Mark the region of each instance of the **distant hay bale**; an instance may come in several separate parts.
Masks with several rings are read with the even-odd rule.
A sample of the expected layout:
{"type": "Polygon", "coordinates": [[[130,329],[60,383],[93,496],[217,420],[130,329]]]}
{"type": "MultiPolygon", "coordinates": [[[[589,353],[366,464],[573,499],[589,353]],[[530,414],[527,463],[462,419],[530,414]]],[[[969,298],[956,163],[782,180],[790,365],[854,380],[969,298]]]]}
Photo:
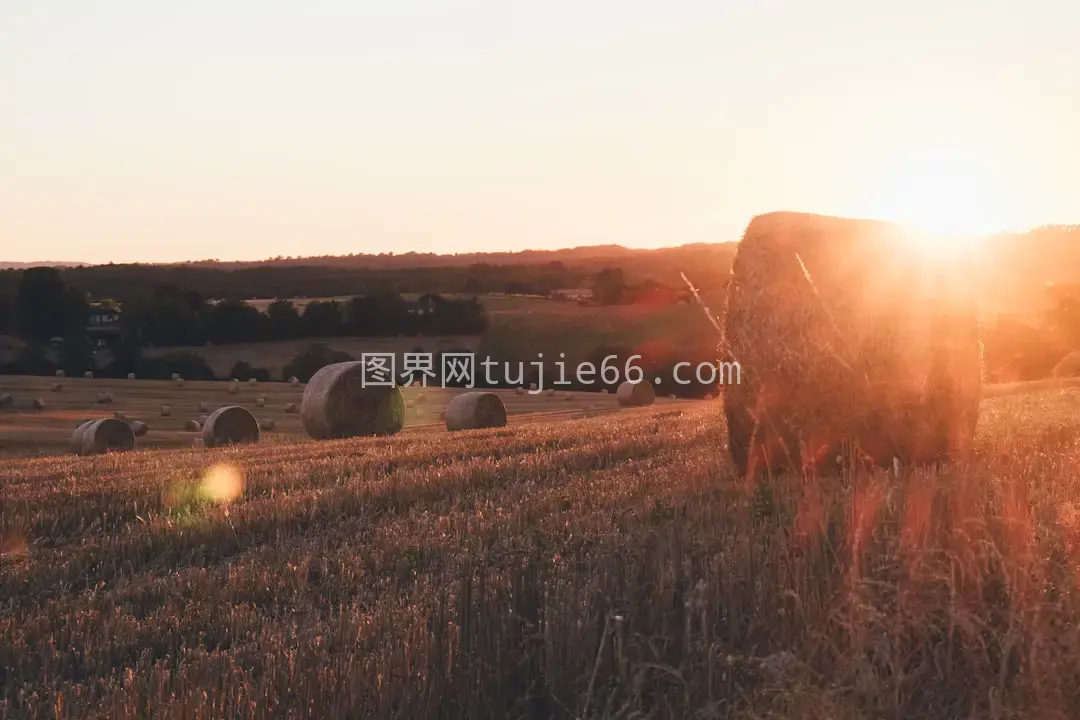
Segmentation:
{"type": "Polygon", "coordinates": [[[497,427],[502,427],[506,425],[507,417],[506,411],[502,401],[497,394],[490,392],[466,392],[453,397],[449,402],[445,410],[445,417],[446,429],[451,431],[497,427]]]}
{"type": "Polygon", "coordinates": [[[132,431],[135,437],[142,437],[146,435],[149,429],[148,423],[141,421],[135,421],[131,423],[132,431]]]}
{"type": "Polygon", "coordinates": [[[32,403],[33,408],[37,410],[42,410],[45,408],[45,404],[43,400],[39,398],[35,398],[32,403]]]}
{"type": "Polygon", "coordinates": [[[184,430],[188,432],[198,432],[203,427],[199,421],[190,419],[184,422],[184,430]]]}
{"type": "Polygon", "coordinates": [[[14,399],[12,395],[7,393],[0,395],[0,407],[9,407],[13,405],[14,399]]]}
{"type": "Polygon", "coordinates": [[[227,388],[227,392],[232,395],[237,394],[239,386],[234,384],[230,384],[227,388]]]}
{"type": "Polygon", "coordinates": [[[184,383],[183,378],[179,376],[179,374],[174,373],[172,379],[173,385],[178,388],[182,387],[184,383]]]}
{"type": "Polygon", "coordinates": [[[1052,373],[1054,378],[1065,378],[1080,377],[1080,351],[1075,351],[1065,356],[1054,368],[1052,373]]]}
{"type": "Polygon", "coordinates": [[[180,380],[182,379],[180,375],[179,374],[174,372],[171,376],[171,380],[175,381],[180,380]]]}
{"type": "Polygon", "coordinates": [[[256,378],[252,377],[248,381],[249,386],[255,386],[258,382],[256,378]]]}
{"type": "Polygon", "coordinates": [[[273,431],[276,426],[275,420],[271,419],[264,419],[259,423],[262,430],[269,431],[273,431]]]}
{"type": "Polygon", "coordinates": [[[265,407],[266,401],[266,396],[262,395],[256,398],[256,403],[257,407],[261,408],[265,407]]]}
{"type": "Polygon", "coordinates": [[[300,383],[299,379],[295,376],[291,376],[288,380],[288,382],[291,386],[295,387],[299,385],[300,383]]]}
{"type": "Polygon", "coordinates": [[[548,388],[550,389],[545,390],[545,395],[549,397],[554,397],[555,395],[555,391],[556,390],[548,388]]]}
{"type": "Polygon", "coordinates": [[[69,445],[72,452],[81,455],[95,455],[110,452],[122,452],[134,449],[135,443],[135,435],[131,427],[123,421],[113,418],[105,418],[81,424],[74,432],[69,445]]]}
{"type": "Polygon", "coordinates": [[[121,420],[126,420],[127,416],[125,412],[117,410],[118,411],[114,411],[114,418],[121,420]]]}
{"type": "Polygon", "coordinates": [[[205,413],[209,412],[208,406],[205,402],[201,401],[198,404],[198,412],[205,413]]]}
{"type": "Polygon", "coordinates": [[[50,391],[55,393],[63,391],[63,384],[59,382],[52,384],[50,391]]]}
{"type": "Polygon", "coordinates": [[[134,380],[137,378],[136,377],[135,373],[128,373],[127,375],[127,379],[130,380],[134,380]]]}
{"type": "Polygon", "coordinates": [[[651,383],[644,381],[636,382],[625,381],[617,387],[616,397],[619,405],[623,407],[633,407],[648,406],[653,404],[655,400],[655,394],[651,383]]]}
{"type": "Polygon", "coordinates": [[[608,394],[609,392],[607,388],[604,388],[600,390],[601,394],[608,394]]]}
{"type": "Polygon", "coordinates": [[[97,404],[111,404],[113,401],[113,396],[109,393],[105,392],[97,393],[96,400],[97,404]]]}
{"type": "Polygon", "coordinates": [[[288,414],[292,414],[297,412],[297,407],[296,403],[291,402],[286,404],[284,408],[284,412],[288,414]]]}
{"type": "Polygon", "coordinates": [[[304,391],[300,410],[305,431],[313,438],[320,439],[393,434],[401,430],[405,421],[405,403],[399,387],[363,386],[364,366],[362,360],[326,365],[313,375],[304,391]]]}
{"type": "Polygon", "coordinates": [[[59,369],[55,371],[55,376],[61,378],[65,377],[65,371],[61,369],[59,369]]]}
{"type": "Polygon", "coordinates": [[[970,448],[976,427],[981,389],[981,342],[968,253],[931,258],[919,253],[906,228],[888,223],[792,213],[773,213],[752,219],[738,248],[729,285],[721,361],[739,363],[740,380],[725,385],[722,392],[728,428],[729,451],[740,474],[788,469],[818,471],[834,466],[837,457],[857,457],[890,468],[895,457],[905,464],[942,461],[965,454],[970,448]]]}
{"type": "Polygon", "coordinates": [[[94,375],[92,371],[85,371],[84,374],[84,378],[87,379],[91,379],[95,376],[94,375]]]}
{"type": "Polygon", "coordinates": [[[704,400],[708,401],[712,401],[715,397],[710,393],[706,393],[703,398],[704,400]]]}
{"type": "Polygon", "coordinates": [[[678,397],[673,393],[668,395],[669,399],[675,400],[678,397]]]}
{"type": "Polygon", "coordinates": [[[162,405],[160,409],[160,413],[161,417],[167,417],[171,416],[172,411],[171,406],[166,405],[162,405]]]}
{"type": "Polygon", "coordinates": [[[414,401],[415,405],[420,405],[426,401],[426,395],[423,391],[416,394],[414,401]]]}
{"type": "Polygon", "coordinates": [[[524,388],[519,386],[520,387],[515,387],[514,391],[516,395],[524,395],[526,391],[525,390],[524,388]]]}
{"type": "Polygon", "coordinates": [[[259,423],[251,412],[242,406],[226,406],[214,411],[207,419],[202,428],[202,434],[204,446],[210,448],[235,444],[255,443],[259,441],[260,430],[259,423]]]}
{"type": "Polygon", "coordinates": [[[537,384],[535,383],[530,383],[529,386],[529,390],[535,392],[537,389],[537,384]]]}
{"type": "Polygon", "coordinates": [[[573,393],[568,392],[563,396],[564,401],[573,401],[575,398],[575,394],[573,393]]]}

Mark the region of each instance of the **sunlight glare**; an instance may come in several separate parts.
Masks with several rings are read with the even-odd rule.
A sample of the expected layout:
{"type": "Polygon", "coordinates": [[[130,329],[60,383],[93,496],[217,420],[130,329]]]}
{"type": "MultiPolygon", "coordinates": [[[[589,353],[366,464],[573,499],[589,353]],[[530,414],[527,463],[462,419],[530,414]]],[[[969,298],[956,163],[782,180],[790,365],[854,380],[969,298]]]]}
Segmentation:
{"type": "Polygon", "coordinates": [[[235,466],[228,464],[219,464],[210,468],[202,480],[200,487],[201,494],[210,501],[218,503],[228,503],[238,498],[244,490],[244,479],[242,474],[235,466]]]}

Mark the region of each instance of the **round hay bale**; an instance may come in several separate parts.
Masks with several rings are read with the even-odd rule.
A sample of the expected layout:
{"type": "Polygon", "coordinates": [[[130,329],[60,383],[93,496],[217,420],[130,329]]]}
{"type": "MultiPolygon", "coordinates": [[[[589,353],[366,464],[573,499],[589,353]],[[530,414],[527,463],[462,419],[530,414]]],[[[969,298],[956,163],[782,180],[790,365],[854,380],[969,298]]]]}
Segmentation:
{"type": "Polygon", "coordinates": [[[55,383],[51,386],[50,390],[55,393],[60,392],[64,389],[62,383],[55,383]]]}
{"type": "Polygon", "coordinates": [[[296,403],[291,402],[286,404],[284,408],[284,412],[288,414],[293,414],[297,412],[297,407],[296,403]]]}
{"type": "Polygon", "coordinates": [[[451,399],[445,410],[445,421],[447,430],[452,431],[496,427],[502,427],[506,425],[507,417],[506,411],[502,401],[497,394],[490,392],[467,392],[458,395],[451,399]]]}
{"type": "Polygon", "coordinates": [[[113,396],[109,393],[103,392],[97,394],[96,401],[99,404],[111,404],[113,401],[113,396]]]}
{"type": "Polygon", "coordinates": [[[635,383],[626,381],[619,385],[616,394],[617,401],[621,407],[633,407],[648,406],[653,404],[655,399],[655,394],[651,383],[643,380],[635,383]]]}
{"type": "Polygon", "coordinates": [[[1075,351],[1065,356],[1054,368],[1052,373],[1054,378],[1067,378],[1080,377],[1080,351],[1075,351]]]}
{"type": "Polygon", "coordinates": [[[320,439],[393,434],[401,430],[405,421],[405,403],[399,387],[372,386],[363,387],[364,365],[361,360],[326,365],[313,375],[304,392],[300,410],[305,431],[313,438],[320,439]]]}
{"type": "Polygon", "coordinates": [[[250,378],[248,381],[248,385],[251,386],[255,386],[258,382],[256,378],[250,378]]]}
{"type": "Polygon", "coordinates": [[[87,379],[93,379],[94,375],[92,371],[85,371],[84,374],[84,378],[87,379]]]}
{"type": "Polygon", "coordinates": [[[555,390],[553,389],[549,389],[545,390],[545,395],[549,397],[554,397],[555,395],[555,390]]]}
{"type": "Polygon", "coordinates": [[[573,401],[575,398],[575,394],[573,393],[567,393],[563,396],[564,401],[573,401]]]}
{"type": "Polygon", "coordinates": [[[677,396],[673,393],[668,395],[669,399],[673,400],[677,399],[677,396]]]}
{"type": "Polygon", "coordinates": [[[267,431],[273,431],[276,426],[275,420],[271,419],[263,419],[259,424],[261,429],[267,431]]]}
{"type": "Polygon", "coordinates": [[[889,223],[793,213],[773,213],[752,219],[737,250],[728,289],[721,362],[739,363],[739,380],[722,387],[730,453],[740,475],[791,470],[815,472],[834,468],[837,458],[857,457],[888,468],[896,457],[905,464],[943,461],[967,454],[977,425],[982,378],[980,329],[972,281],[974,255],[958,250],[955,255],[929,257],[915,250],[926,242],[912,240],[908,229],[889,223]]]}
{"type": "Polygon", "coordinates": [[[516,395],[524,395],[526,391],[525,390],[524,388],[519,386],[520,387],[515,387],[514,391],[516,395]]]}
{"type": "Polygon", "coordinates": [[[69,450],[72,454],[81,455],[83,446],[83,438],[85,431],[94,421],[92,420],[82,420],[77,425],[69,441],[69,450]]]}
{"type": "Polygon", "coordinates": [[[256,403],[257,407],[261,408],[265,407],[266,401],[266,396],[262,395],[256,398],[256,403]]]}
{"type": "Polygon", "coordinates": [[[103,454],[109,452],[122,452],[134,449],[135,443],[135,436],[131,428],[126,423],[114,418],[105,418],[81,425],[72,436],[71,445],[74,450],[77,441],[79,444],[78,455],[90,455],[103,454]]]}
{"type": "Polygon", "coordinates": [[[234,444],[254,443],[258,442],[260,433],[260,426],[253,414],[245,408],[240,406],[226,406],[214,411],[207,419],[202,428],[202,435],[204,446],[210,448],[234,444]]]}
{"type": "Polygon", "coordinates": [[[137,378],[136,377],[135,373],[128,373],[127,375],[127,379],[130,380],[134,380],[137,378]]]}
{"type": "Polygon", "coordinates": [[[300,383],[299,379],[295,376],[291,376],[288,380],[289,384],[294,387],[298,386],[300,383]]]}
{"type": "Polygon", "coordinates": [[[198,420],[190,420],[185,421],[183,429],[187,432],[196,432],[200,431],[202,427],[198,420]]]}
{"type": "Polygon", "coordinates": [[[423,392],[419,392],[415,397],[414,404],[418,406],[426,401],[426,394],[423,392]]]}
{"type": "Polygon", "coordinates": [[[231,382],[227,388],[227,392],[232,395],[238,394],[239,385],[231,382]]]}
{"type": "Polygon", "coordinates": [[[126,420],[127,416],[125,412],[117,410],[118,411],[114,411],[114,418],[121,420],[126,420]]]}
{"type": "Polygon", "coordinates": [[[537,389],[537,384],[535,383],[530,383],[529,386],[529,390],[535,392],[537,389]]]}
{"type": "Polygon", "coordinates": [[[9,407],[13,405],[14,399],[12,395],[7,393],[0,395],[0,407],[9,407]]]}
{"type": "Polygon", "coordinates": [[[180,380],[182,379],[180,375],[179,374],[174,372],[171,376],[171,380],[174,381],[180,380]]]}
{"type": "Polygon", "coordinates": [[[45,404],[43,400],[39,398],[35,398],[32,403],[33,408],[37,410],[42,410],[45,408],[45,404]]]}
{"type": "Polygon", "coordinates": [[[160,413],[161,417],[167,417],[171,416],[172,411],[171,406],[166,405],[162,405],[160,409],[160,413]]]}
{"type": "Polygon", "coordinates": [[[201,400],[198,404],[198,412],[203,413],[208,413],[209,409],[206,403],[201,400]]]}
{"type": "Polygon", "coordinates": [[[149,429],[148,423],[141,421],[135,421],[131,423],[132,431],[135,437],[142,437],[146,435],[149,429]]]}
{"type": "Polygon", "coordinates": [[[59,369],[55,371],[55,376],[61,378],[65,377],[65,371],[61,369],[59,369]]]}
{"type": "Polygon", "coordinates": [[[607,388],[604,388],[600,390],[601,394],[608,394],[609,392],[607,388]]]}

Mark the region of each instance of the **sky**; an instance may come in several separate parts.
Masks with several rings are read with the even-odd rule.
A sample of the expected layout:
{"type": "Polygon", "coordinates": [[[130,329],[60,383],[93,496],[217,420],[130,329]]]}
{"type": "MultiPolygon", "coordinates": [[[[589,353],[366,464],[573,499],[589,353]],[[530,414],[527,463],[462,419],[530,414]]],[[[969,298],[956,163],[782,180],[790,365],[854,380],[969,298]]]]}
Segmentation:
{"type": "Polygon", "coordinates": [[[279,0],[4,0],[0,5],[0,260],[165,261],[414,251],[442,253],[552,248],[612,243],[638,248],[737,240],[753,215],[780,209],[903,220],[970,232],[1080,221],[1080,3],[1065,1],[668,0],[427,1],[279,0]]]}

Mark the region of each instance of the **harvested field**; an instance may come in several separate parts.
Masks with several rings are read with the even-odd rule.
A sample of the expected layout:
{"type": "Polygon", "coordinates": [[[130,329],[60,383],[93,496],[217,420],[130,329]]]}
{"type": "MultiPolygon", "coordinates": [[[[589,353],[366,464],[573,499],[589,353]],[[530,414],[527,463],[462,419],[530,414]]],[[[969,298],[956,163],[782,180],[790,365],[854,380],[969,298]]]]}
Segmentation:
{"type": "MultiPolygon", "coordinates": [[[[193,441],[192,433],[183,431],[185,421],[207,414],[198,407],[203,402],[208,411],[230,405],[241,405],[255,413],[260,420],[274,420],[275,429],[265,433],[261,441],[270,443],[306,439],[299,414],[285,411],[289,402],[299,406],[305,387],[282,382],[261,383],[252,388],[243,383],[236,394],[229,394],[229,382],[188,381],[178,388],[171,381],[65,378],[64,393],[49,393],[44,410],[34,410],[30,404],[34,398],[43,396],[55,381],[52,377],[0,376],[0,395],[12,395],[11,406],[0,406],[0,457],[62,454],[66,451],[75,421],[113,415],[114,409],[123,412],[128,420],[148,422],[149,432],[139,439],[139,448],[173,448],[190,446],[193,441]],[[109,392],[114,400],[107,410],[96,402],[98,393],[109,392]],[[266,396],[265,407],[259,408],[256,401],[259,396],[266,396]],[[169,416],[162,416],[162,406],[169,406],[169,416]]],[[[553,397],[531,395],[517,396],[511,390],[497,391],[507,407],[511,424],[530,421],[548,416],[567,417],[619,411],[614,396],[579,392],[572,403],[553,397]]],[[[464,390],[417,387],[402,389],[408,402],[421,392],[425,395],[423,403],[413,402],[406,415],[406,431],[419,428],[441,429],[440,413],[452,397],[464,390]]]]}
{"type": "Polygon", "coordinates": [[[550,422],[450,434],[413,432],[385,438],[8,461],[0,485],[0,669],[0,712],[14,717],[149,717],[654,718],[1075,717],[1080,708],[1080,582],[1074,572],[1080,556],[1079,388],[1055,386],[987,399],[971,464],[930,473],[828,477],[813,485],[778,477],[767,487],[741,483],[726,456],[721,406],[713,404],[645,408],[575,423],[550,422]]]}

